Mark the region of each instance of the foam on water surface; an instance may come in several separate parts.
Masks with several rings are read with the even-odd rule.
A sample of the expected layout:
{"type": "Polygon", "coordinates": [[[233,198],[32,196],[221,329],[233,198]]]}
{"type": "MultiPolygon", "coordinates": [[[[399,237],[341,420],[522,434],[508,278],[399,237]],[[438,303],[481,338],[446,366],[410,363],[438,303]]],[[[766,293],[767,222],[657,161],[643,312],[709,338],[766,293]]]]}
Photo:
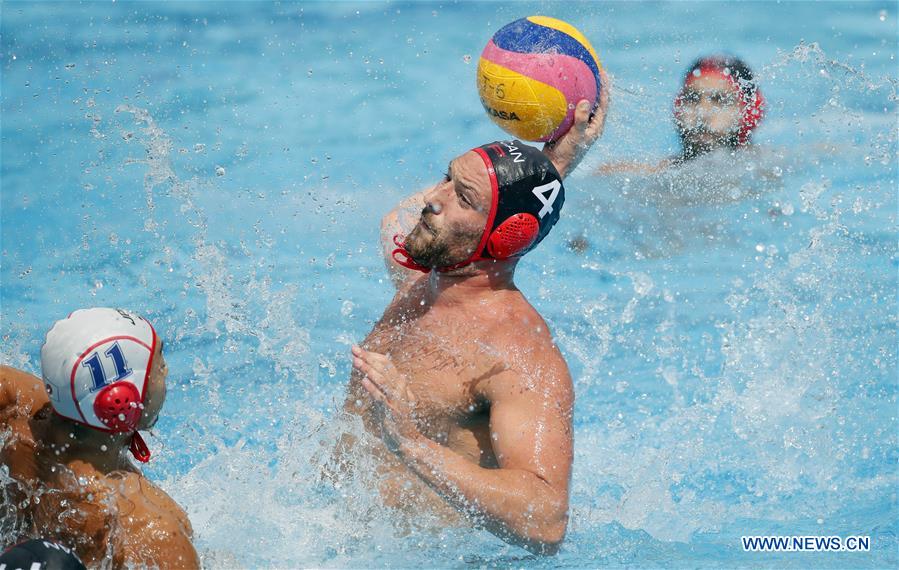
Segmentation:
{"type": "MultiPolygon", "coordinates": [[[[527,5],[528,13],[551,12],[584,30],[614,77],[613,107],[606,133],[571,180],[561,226],[521,266],[517,283],[550,324],[576,380],[575,457],[569,536],[558,557],[540,560],[479,530],[427,530],[378,505],[365,464],[337,487],[328,477],[334,440],[346,429],[366,441],[360,426],[341,416],[350,344],[362,339],[392,295],[377,243],[379,216],[404,195],[434,181],[455,153],[502,135],[482,116],[467,55],[519,11],[509,7],[353,4],[178,4],[56,5],[62,16],[47,19],[48,5],[4,5],[2,89],[2,362],[36,372],[42,335],[53,321],[80,305],[123,305],[147,315],[165,337],[171,394],[150,442],[156,456],[146,471],[188,510],[207,566],[360,566],[890,566],[896,564],[896,148],[895,6],[887,4],[527,5]],[[725,46],[747,59],[758,74],[769,105],[753,154],[715,154],[661,175],[593,177],[590,171],[611,160],[657,161],[677,148],[669,113],[680,75],[694,57],[725,46]],[[870,554],[748,554],[739,547],[742,534],[871,535],[870,554]]],[[[8,504],[0,517],[4,537],[19,523],[8,504]]]]}

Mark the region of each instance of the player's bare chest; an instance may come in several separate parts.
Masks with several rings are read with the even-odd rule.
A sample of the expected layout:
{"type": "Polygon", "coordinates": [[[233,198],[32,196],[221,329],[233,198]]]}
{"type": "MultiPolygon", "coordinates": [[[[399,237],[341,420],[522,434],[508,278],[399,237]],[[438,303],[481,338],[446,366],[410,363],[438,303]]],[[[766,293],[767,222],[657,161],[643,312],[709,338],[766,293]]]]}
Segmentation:
{"type": "Polygon", "coordinates": [[[420,414],[437,417],[450,416],[460,418],[468,415],[478,407],[477,383],[490,375],[490,371],[496,367],[496,360],[487,347],[481,328],[471,322],[455,318],[425,314],[413,319],[382,319],[366,339],[366,348],[389,356],[397,369],[407,377],[411,389],[416,398],[420,414]]]}

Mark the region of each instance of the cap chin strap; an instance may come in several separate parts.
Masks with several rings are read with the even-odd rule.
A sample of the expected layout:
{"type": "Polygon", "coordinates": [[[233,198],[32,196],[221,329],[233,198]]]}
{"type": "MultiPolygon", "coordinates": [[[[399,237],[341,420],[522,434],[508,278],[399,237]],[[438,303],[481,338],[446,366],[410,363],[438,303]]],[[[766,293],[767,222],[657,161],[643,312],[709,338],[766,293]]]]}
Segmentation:
{"type": "Polygon", "coordinates": [[[129,450],[136,460],[142,463],[146,463],[150,460],[151,454],[149,448],[139,432],[135,431],[132,436],[132,438],[129,446],[129,450]]]}
{"type": "Polygon", "coordinates": [[[394,261],[401,266],[411,270],[418,271],[426,274],[430,272],[431,268],[419,264],[414,261],[411,255],[405,247],[404,238],[401,234],[395,234],[393,238],[394,244],[398,246],[391,254],[394,261]]]}
{"type": "MultiPolygon", "coordinates": [[[[408,269],[421,272],[426,274],[431,272],[432,268],[419,264],[415,262],[405,246],[402,235],[396,234],[393,239],[394,242],[398,247],[392,251],[393,260],[398,264],[408,269]]],[[[443,273],[464,267],[478,261],[486,259],[478,253],[475,253],[466,260],[462,262],[448,266],[444,266],[433,268],[438,272],[443,273]]]]}
{"type": "MultiPolygon", "coordinates": [[[[148,463],[151,457],[150,449],[138,431],[134,431],[129,444],[129,450],[136,460],[142,463],[148,463]]],[[[101,428],[63,415],[54,409],[53,412],[59,417],[64,419],[89,428],[106,433],[118,433],[111,430],[101,428]]]]}

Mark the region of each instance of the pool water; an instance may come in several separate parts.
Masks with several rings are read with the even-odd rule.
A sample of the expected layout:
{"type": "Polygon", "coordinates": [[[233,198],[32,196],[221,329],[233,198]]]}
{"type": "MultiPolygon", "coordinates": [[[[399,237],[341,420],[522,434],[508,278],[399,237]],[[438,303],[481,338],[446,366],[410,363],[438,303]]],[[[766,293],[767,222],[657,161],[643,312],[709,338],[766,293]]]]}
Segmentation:
{"type": "Polygon", "coordinates": [[[147,315],[164,337],[170,371],[168,404],[148,443],[157,455],[145,472],[185,507],[193,523],[196,545],[208,567],[466,567],[470,566],[893,567],[897,565],[897,220],[897,11],[895,3],[237,3],[4,3],[2,7],[2,256],[2,362],[37,373],[42,336],[55,320],[82,306],[126,306],[147,315]],[[466,149],[503,136],[479,107],[474,74],[480,50],[494,31],[512,19],[539,13],[566,19],[589,37],[615,82],[607,131],[569,181],[562,221],[551,236],[521,263],[516,283],[548,321],[571,368],[576,390],[575,457],[568,539],[557,557],[542,560],[476,529],[412,530],[374,499],[364,479],[337,489],[323,477],[350,368],[349,345],[362,339],[393,294],[377,245],[379,218],[401,198],[439,179],[448,160],[466,149]],[[657,161],[678,149],[670,109],[682,73],[697,56],[722,49],[740,55],[754,68],[769,104],[755,139],[758,149],[735,156],[714,154],[660,175],[593,176],[596,167],[617,160],[657,161]],[[740,535],[870,535],[871,552],[758,554],[742,552],[740,535]]]}

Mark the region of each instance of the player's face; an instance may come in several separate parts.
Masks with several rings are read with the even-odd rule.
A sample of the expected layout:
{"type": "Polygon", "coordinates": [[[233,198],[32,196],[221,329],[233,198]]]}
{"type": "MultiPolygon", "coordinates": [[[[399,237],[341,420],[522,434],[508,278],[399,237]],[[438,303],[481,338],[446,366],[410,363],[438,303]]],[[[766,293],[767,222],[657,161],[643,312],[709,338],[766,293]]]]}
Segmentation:
{"type": "Polygon", "coordinates": [[[425,194],[426,204],[418,224],[407,237],[405,243],[406,249],[416,262],[429,267],[443,267],[463,262],[473,254],[482,238],[491,204],[492,190],[486,167],[482,159],[475,152],[468,152],[451,161],[444,179],[425,194]]]}
{"type": "Polygon", "coordinates": [[[168,372],[168,368],[162,353],[163,343],[161,339],[157,344],[150,373],[148,377],[146,389],[146,395],[144,399],[144,408],[138,428],[142,430],[148,429],[153,426],[156,422],[166,396],[166,379],[168,372]]]}
{"type": "Polygon", "coordinates": [[[739,91],[729,79],[715,75],[703,75],[690,82],[681,92],[679,105],[675,116],[676,122],[685,146],[694,147],[702,151],[709,151],[724,146],[733,141],[739,132],[742,104],[739,91]]]}

